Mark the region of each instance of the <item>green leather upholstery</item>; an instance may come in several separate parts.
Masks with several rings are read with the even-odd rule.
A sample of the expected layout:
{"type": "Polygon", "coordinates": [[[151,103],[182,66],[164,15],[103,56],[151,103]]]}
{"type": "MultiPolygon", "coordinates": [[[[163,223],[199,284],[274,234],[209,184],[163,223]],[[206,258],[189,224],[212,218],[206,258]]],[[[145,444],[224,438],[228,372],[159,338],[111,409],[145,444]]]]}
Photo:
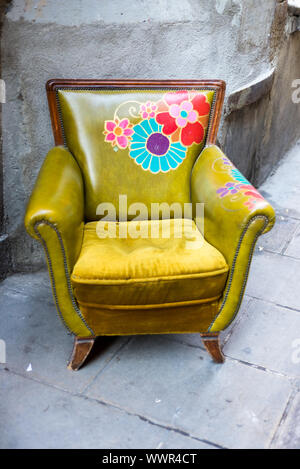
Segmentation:
{"type": "MultiPolygon", "coordinates": [[[[66,144],[76,159],[81,169],[84,178],[86,195],[85,202],[85,213],[86,219],[92,221],[97,219],[96,212],[98,204],[102,202],[111,203],[116,207],[118,216],[119,194],[127,194],[128,205],[140,202],[145,203],[150,214],[150,203],[179,202],[181,205],[190,201],[190,176],[192,167],[203,146],[205,139],[205,134],[199,144],[195,143],[187,148],[186,155],[182,163],[174,170],[154,174],[149,170],[144,170],[129,155],[128,148],[122,149],[117,144],[113,145],[105,140],[105,122],[125,119],[129,119],[133,128],[141,122],[142,117],[140,109],[143,102],[149,102],[160,108],[161,112],[165,111],[167,107],[164,97],[168,94],[168,89],[151,91],[135,90],[122,91],[60,90],[58,94],[66,144]]],[[[201,94],[206,96],[210,109],[213,101],[214,91],[203,90],[201,94]]],[[[154,133],[152,129],[140,129],[142,142],[144,138],[154,133]]],[[[205,132],[208,122],[209,109],[204,111],[205,132]]],[[[169,92],[171,96],[177,93],[169,92]]]]}
{"type": "MultiPolygon", "coordinates": [[[[77,336],[178,332],[217,332],[228,326],[238,311],[246,284],[252,253],[258,236],[272,228],[275,220],[274,210],[232,164],[216,145],[205,145],[215,98],[213,90],[180,91],[122,90],[60,90],[57,95],[67,149],[57,146],[49,152],[39,174],[26,211],[25,223],[28,233],[41,242],[45,250],[57,309],[67,328],[77,336]],[[114,204],[118,220],[110,222],[120,227],[121,223],[132,224],[136,221],[123,222],[123,214],[118,208],[120,194],[126,194],[129,204],[142,202],[147,206],[149,215],[151,203],[178,203],[181,207],[186,203],[204,203],[204,241],[196,226],[197,250],[189,252],[187,248],[191,233],[181,239],[98,239],[96,232],[98,222],[97,205],[104,202],[114,204]]],[[[171,213],[173,235],[177,230],[182,217],[171,213]]],[[[148,215],[141,224],[145,227],[162,221],[147,221],[148,215]]]]}
{"type": "Polygon", "coordinates": [[[212,332],[220,331],[228,326],[238,311],[243,295],[246,284],[251,258],[258,236],[270,230],[275,222],[275,213],[272,207],[253,187],[240,173],[217,146],[213,145],[204,149],[193,168],[191,182],[191,195],[193,203],[200,202],[205,204],[205,239],[222,252],[230,268],[230,272],[220,305],[218,314],[208,329],[212,332]]]}
{"type": "Polygon", "coordinates": [[[25,217],[25,225],[29,234],[40,241],[45,249],[55,302],[59,315],[69,330],[80,336],[87,336],[93,333],[91,329],[85,322],[74,298],[70,280],[70,274],[81,250],[84,224],[84,196],[82,175],[76,162],[70,153],[62,147],[55,147],[48,154],[41,169],[29,202],[25,217]]]}

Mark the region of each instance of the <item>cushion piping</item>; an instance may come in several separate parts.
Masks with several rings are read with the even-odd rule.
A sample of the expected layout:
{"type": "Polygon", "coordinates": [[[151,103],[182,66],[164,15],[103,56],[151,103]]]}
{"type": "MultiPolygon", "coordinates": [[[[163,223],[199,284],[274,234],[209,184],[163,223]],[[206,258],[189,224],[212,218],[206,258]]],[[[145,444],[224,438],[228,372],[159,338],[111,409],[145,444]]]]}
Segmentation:
{"type": "Polygon", "coordinates": [[[86,303],[79,300],[79,304],[86,307],[92,307],[105,309],[110,310],[119,310],[146,309],[144,310],[151,309],[170,308],[175,307],[186,306],[190,306],[205,303],[211,303],[219,299],[221,295],[205,299],[193,300],[159,304],[153,304],[143,305],[145,304],[137,305],[106,305],[94,303],[86,303]]]}
{"type": "Polygon", "coordinates": [[[179,279],[188,279],[217,276],[228,272],[229,268],[226,264],[227,266],[217,271],[206,272],[200,273],[192,274],[156,277],[143,278],[117,279],[105,279],[96,277],[92,278],[86,277],[82,277],[72,274],[71,278],[74,283],[96,284],[99,285],[103,284],[108,285],[114,285],[134,283],[146,283],[158,281],[163,281],[167,282],[179,279]]]}

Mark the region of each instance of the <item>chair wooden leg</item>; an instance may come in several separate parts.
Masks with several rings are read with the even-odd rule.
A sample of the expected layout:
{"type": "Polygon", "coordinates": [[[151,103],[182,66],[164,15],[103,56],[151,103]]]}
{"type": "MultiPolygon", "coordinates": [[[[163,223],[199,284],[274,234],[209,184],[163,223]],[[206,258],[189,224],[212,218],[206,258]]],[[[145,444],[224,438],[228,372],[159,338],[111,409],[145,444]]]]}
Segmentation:
{"type": "Polygon", "coordinates": [[[203,341],[205,347],[208,352],[212,358],[216,363],[224,363],[225,359],[221,349],[220,342],[219,333],[200,333],[201,337],[203,341]]]}
{"type": "Polygon", "coordinates": [[[67,366],[71,370],[76,371],[82,366],[89,354],[91,350],[96,339],[95,337],[75,337],[73,349],[71,357],[67,366]]]}

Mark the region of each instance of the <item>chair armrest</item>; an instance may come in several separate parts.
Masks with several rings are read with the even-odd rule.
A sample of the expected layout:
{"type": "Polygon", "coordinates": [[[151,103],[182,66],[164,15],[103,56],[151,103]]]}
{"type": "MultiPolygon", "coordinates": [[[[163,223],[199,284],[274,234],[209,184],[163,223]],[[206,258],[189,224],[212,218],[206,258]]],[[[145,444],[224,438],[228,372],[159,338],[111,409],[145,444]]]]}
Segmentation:
{"type": "Polygon", "coordinates": [[[46,222],[56,227],[63,237],[68,254],[69,267],[72,269],[80,251],[82,240],[82,235],[84,215],[84,199],[83,184],[81,172],[77,163],[69,151],[62,147],[54,147],[47,155],[39,173],[26,210],[25,219],[25,226],[29,234],[34,238],[39,239],[37,228],[39,225],[46,222]]]}
{"type": "Polygon", "coordinates": [[[275,213],[273,208],[243,176],[217,146],[211,145],[203,150],[193,168],[191,179],[191,198],[193,203],[204,203],[204,237],[223,254],[228,264],[230,269],[223,297],[220,303],[219,313],[210,327],[211,332],[221,330],[228,326],[237,313],[243,296],[246,284],[251,260],[257,238],[262,234],[270,230],[275,222],[275,213]]]}
{"type": "Polygon", "coordinates": [[[84,224],[84,188],[80,168],[70,152],[63,147],[54,147],[47,155],[38,176],[28,204],[25,216],[25,227],[30,235],[41,242],[45,250],[52,286],[54,297],[59,315],[69,330],[77,335],[86,336],[91,335],[92,331],[85,322],[80,312],[74,297],[70,279],[70,275],[81,250],[84,224]]]}

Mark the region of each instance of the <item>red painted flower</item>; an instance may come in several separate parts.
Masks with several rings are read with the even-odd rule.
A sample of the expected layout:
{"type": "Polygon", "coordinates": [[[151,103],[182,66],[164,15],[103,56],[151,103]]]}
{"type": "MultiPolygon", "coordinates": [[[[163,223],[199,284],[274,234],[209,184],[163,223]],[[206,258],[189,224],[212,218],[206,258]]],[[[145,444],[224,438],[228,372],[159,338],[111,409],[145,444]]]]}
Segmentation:
{"type": "Polygon", "coordinates": [[[243,204],[246,205],[251,210],[255,208],[258,203],[264,200],[264,199],[260,193],[252,186],[249,186],[248,189],[251,189],[244,192],[245,197],[246,196],[248,196],[248,200],[243,204]]]}
{"type": "Polygon", "coordinates": [[[185,146],[189,146],[195,143],[200,144],[204,137],[204,126],[208,121],[208,117],[210,110],[210,104],[207,102],[206,97],[203,93],[190,92],[186,91],[178,91],[168,93],[163,97],[168,106],[167,111],[159,112],[156,116],[156,121],[163,126],[162,132],[166,135],[172,135],[172,141],[180,141],[185,146]]]}

